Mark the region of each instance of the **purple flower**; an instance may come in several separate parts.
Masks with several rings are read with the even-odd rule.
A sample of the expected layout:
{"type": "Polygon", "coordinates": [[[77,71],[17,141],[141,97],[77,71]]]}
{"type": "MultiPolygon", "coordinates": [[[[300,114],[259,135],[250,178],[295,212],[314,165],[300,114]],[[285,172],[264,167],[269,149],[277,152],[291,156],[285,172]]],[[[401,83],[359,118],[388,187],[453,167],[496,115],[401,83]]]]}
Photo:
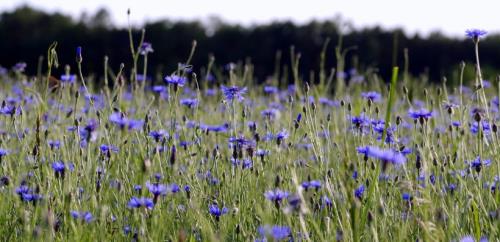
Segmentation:
{"type": "Polygon", "coordinates": [[[164,79],[165,82],[170,85],[173,85],[175,90],[178,87],[183,87],[185,84],[187,80],[186,78],[181,76],[176,75],[172,75],[170,76],[166,76],[164,79]]]}
{"type": "Polygon", "coordinates": [[[228,211],[229,210],[225,207],[220,208],[215,204],[213,204],[209,206],[209,213],[217,218],[218,218],[222,215],[226,214],[228,211]]]}
{"type": "Polygon", "coordinates": [[[180,104],[189,107],[187,108],[192,108],[196,106],[197,106],[198,102],[198,100],[196,99],[185,98],[180,100],[180,104]]]}
{"type": "Polygon", "coordinates": [[[89,211],[83,212],[72,210],[71,212],[70,210],[70,215],[75,219],[85,221],[87,223],[89,223],[93,221],[93,216],[89,211]]]}
{"type": "Polygon", "coordinates": [[[285,191],[283,191],[279,189],[274,189],[276,190],[270,190],[265,192],[264,195],[266,198],[267,199],[276,203],[280,203],[282,200],[286,199],[289,195],[289,193],[285,191]]]}
{"type": "Polygon", "coordinates": [[[143,42],[139,49],[139,51],[141,55],[145,55],[149,53],[153,53],[154,51],[152,47],[152,44],[148,42],[143,42]]]}
{"type": "Polygon", "coordinates": [[[143,121],[139,120],[128,119],[126,116],[121,113],[117,112],[113,113],[112,113],[109,118],[109,121],[120,127],[120,129],[124,129],[126,127],[130,130],[138,129],[142,128],[143,124],[143,121]]]}
{"type": "Polygon", "coordinates": [[[478,39],[486,35],[488,32],[484,30],[476,29],[469,29],[465,31],[467,37],[473,39],[475,41],[480,40],[478,39]]]}
{"type": "Polygon", "coordinates": [[[414,119],[422,119],[426,120],[432,117],[433,116],[433,112],[431,111],[429,111],[423,108],[416,110],[410,109],[408,112],[409,116],[414,119]]]}
{"type": "Polygon", "coordinates": [[[381,94],[377,92],[373,91],[369,91],[371,92],[362,92],[361,95],[364,98],[373,102],[379,102],[381,99],[381,94]]]}
{"type": "Polygon", "coordinates": [[[223,85],[222,84],[221,89],[225,97],[225,99],[230,100],[238,99],[239,102],[243,101],[244,99],[243,95],[246,94],[247,90],[247,88],[245,87],[243,88],[236,86],[227,87],[223,85]]]}
{"type": "Polygon", "coordinates": [[[355,189],[354,193],[355,195],[358,199],[362,199],[364,192],[366,188],[365,189],[365,185],[361,184],[363,185],[361,185],[356,189],[355,189]]]}
{"type": "Polygon", "coordinates": [[[159,130],[157,131],[151,131],[149,134],[149,136],[153,138],[156,142],[163,141],[167,136],[168,138],[168,133],[164,130],[159,130]]]}
{"type": "Polygon", "coordinates": [[[60,79],[62,83],[68,83],[73,84],[76,80],[76,75],[66,74],[62,75],[61,75],[60,79]]]}
{"type": "Polygon", "coordinates": [[[155,198],[161,195],[166,195],[167,191],[167,186],[163,184],[155,183],[152,184],[148,182],[147,181],[146,186],[150,192],[154,195],[155,198]]]}
{"type": "Polygon", "coordinates": [[[491,160],[487,159],[488,160],[481,160],[481,159],[478,155],[474,160],[468,163],[469,167],[472,169],[477,170],[475,171],[480,172],[482,167],[486,167],[491,165],[491,160]]]}
{"type": "Polygon", "coordinates": [[[116,153],[117,152],[119,151],[119,148],[115,146],[111,145],[107,145],[104,144],[100,145],[100,150],[102,153],[106,153],[111,152],[111,151],[116,153]]]}
{"type": "Polygon", "coordinates": [[[371,146],[367,146],[366,148],[366,152],[365,154],[369,157],[375,158],[380,160],[385,163],[391,163],[396,165],[400,165],[406,162],[406,159],[404,155],[391,149],[381,149],[377,147],[371,146]]]}
{"type": "Polygon", "coordinates": [[[17,72],[24,72],[26,67],[27,67],[27,64],[24,62],[18,62],[20,63],[16,63],[13,68],[14,71],[17,72]]]}
{"type": "Polygon", "coordinates": [[[274,94],[278,92],[278,88],[274,86],[264,86],[264,93],[269,94],[274,94]]]}
{"type": "MultiPolygon", "coordinates": [[[[272,237],[275,241],[279,241],[291,238],[291,236],[292,236],[290,227],[284,226],[280,226],[274,225],[276,226],[263,225],[265,226],[261,226],[258,228],[258,232],[261,237],[261,241],[267,241],[266,237],[272,237]]],[[[294,240],[289,240],[292,241],[294,240]]]]}
{"type": "Polygon", "coordinates": [[[9,152],[8,150],[0,148],[0,158],[1,158],[7,155],[9,152]]]}
{"type": "Polygon", "coordinates": [[[153,209],[154,205],[154,203],[152,199],[145,197],[138,198],[136,197],[132,197],[129,202],[128,205],[129,208],[137,208],[144,207],[150,210],[153,209]]]}

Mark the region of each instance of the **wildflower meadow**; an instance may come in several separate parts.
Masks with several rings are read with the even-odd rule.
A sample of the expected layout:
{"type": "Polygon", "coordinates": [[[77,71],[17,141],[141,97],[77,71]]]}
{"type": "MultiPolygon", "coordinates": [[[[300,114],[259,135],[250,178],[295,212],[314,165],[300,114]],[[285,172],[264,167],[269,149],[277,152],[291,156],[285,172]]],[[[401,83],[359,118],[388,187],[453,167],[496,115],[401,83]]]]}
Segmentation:
{"type": "Polygon", "coordinates": [[[50,46],[36,76],[25,74],[26,63],[21,62],[9,69],[1,68],[0,113],[0,234],[3,241],[498,241],[500,237],[500,169],[499,156],[500,138],[498,132],[500,80],[491,73],[482,72],[480,66],[481,39],[487,35],[486,31],[474,29],[465,31],[475,63],[457,63],[458,76],[433,84],[408,74],[407,63],[392,70],[392,78],[386,80],[368,68],[344,70],[345,56],[341,44],[335,48],[335,54],[323,52],[318,58],[318,68],[308,76],[300,73],[300,51],[291,47],[289,69],[275,72],[263,84],[255,81],[251,63],[217,63],[216,57],[209,58],[205,66],[191,66],[191,57],[196,54],[196,41],[187,52],[186,59],[170,72],[156,75],[148,68],[148,56],[154,55],[155,44],[147,42],[147,32],[137,33],[129,29],[129,39],[132,65],[110,65],[106,57],[102,63],[103,77],[81,72],[87,50],[84,42],[71,53],[57,53],[57,42],[50,46]],[[74,63],[59,63],[58,55],[76,56],[74,63]],[[471,80],[464,78],[464,70],[468,67],[476,71],[471,80]],[[336,67],[324,66],[324,58],[336,58],[336,67]]]}

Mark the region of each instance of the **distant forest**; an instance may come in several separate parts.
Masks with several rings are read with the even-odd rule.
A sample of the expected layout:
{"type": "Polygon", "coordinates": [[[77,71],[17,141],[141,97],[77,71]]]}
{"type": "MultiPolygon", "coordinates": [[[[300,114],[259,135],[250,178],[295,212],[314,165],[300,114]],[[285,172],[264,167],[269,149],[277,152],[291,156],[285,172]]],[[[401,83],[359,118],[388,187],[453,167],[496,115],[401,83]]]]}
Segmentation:
{"type": "MultiPolygon", "coordinates": [[[[328,21],[312,21],[306,24],[298,25],[291,22],[276,22],[248,27],[230,24],[215,20],[208,24],[197,21],[175,21],[164,20],[146,23],[142,26],[146,31],[146,41],[151,43],[155,52],[149,55],[148,67],[152,76],[156,73],[169,74],[188,57],[193,40],[197,40],[197,47],[192,62],[195,73],[208,64],[209,56],[214,56],[216,65],[222,67],[229,63],[252,63],[256,82],[263,82],[276,71],[277,61],[282,65],[280,72],[288,69],[283,66],[290,66],[290,47],[294,46],[295,51],[301,53],[300,64],[300,75],[307,81],[311,71],[318,71],[321,51],[327,39],[331,39],[326,49],[326,69],[336,67],[335,48],[339,43],[339,34],[343,32],[342,49],[350,49],[345,56],[346,71],[352,68],[364,69],[371,68],[380,74],[383,78],[387,78],[393,65],[404,66],[404,50],[408,50],[409,62],[409,73],[414,76],[424,76],[433,82],[438,82],[444,77],[451,79],[456,78],[456,73],[462,60],[466,62],[473,72],[474,49],[472,41],[464,38],[450,38],[439,33],[433,33],[424,38],[417,34],[410,36],[400,29],[389,30],[378,27],[354,29],[345,26],[339,18],[328,21]]],[[[39,57],[46,55],[48,46],[54,41],[58,42],[57,50],[61,66],[54,73],[63,74],[65,63],[75,67],[75,48],[82,45],[84,73],[102,75],[104,55],[108,56],[110,66],[116,70],[122,62],[129,72],[132,59],[129,46],[128,29],[112,25],[109,13],[103,9],[92,15],[83,16],[78,19],[59,13],[48,13],[26,6],[0,14],[0,65],[8,69],[21,60],[28,64],[26,71],[30,74],[36,74],[39,57]]],[[[480,42],[480,53],[482,68],[487,78],[494,79],[500,69],[500,35],[490,35],[480,42]]],[[[136,44],[140,36],[141,27],[133,31],[136,44]]]]}

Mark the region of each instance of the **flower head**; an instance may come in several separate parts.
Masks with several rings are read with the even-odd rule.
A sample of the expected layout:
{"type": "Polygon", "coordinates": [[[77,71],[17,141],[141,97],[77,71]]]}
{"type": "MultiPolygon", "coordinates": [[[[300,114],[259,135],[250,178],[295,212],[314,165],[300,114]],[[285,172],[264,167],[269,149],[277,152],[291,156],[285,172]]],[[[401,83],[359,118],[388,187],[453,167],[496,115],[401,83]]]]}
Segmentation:
{"type": "Polygon", "coordinates": [[[186,77],[175,75],[165,76],[164,80],[167,84],[175,86],[174,87],[174,92],[177,88],[178,87],[183,87],[185,84],[187,80],[186,77]]]}
{"type": "Polygon", "coordinates": [[[222,84],[221,89],[225,97],[225,99],[230,100],[238,99],[239,102],[243,101],[244,99],[243,95],[246,94],[247,90],[247,88],[245,87],[243,88],[236,86],[227,87],[223,85],[222,84]]]}
{"type": "Polygon", "coordinates": [[[229,210],[225,207],[220,208],[215,204],[213,204],[209,206],[209,213],[217,218],[218,218],[222,215],[226,214],[228,211],[229,210]]]}
{"type": "MultiPolygon", "coordinates": [[[[279,241],[283,240],[288,239],[292,236],[290,227],[286,226],[276,226],[278,225],[273,226],[267,225],[263,225],[265,226],[261,226],[258,228],[258,232],[262,239],[261,241],[267,241],[266,238],[268,237],[272,237],[275,241],[279,241]]],[[[294,240],[289,240],[292,241],[294,240]]]]}
{"type": "Polygon", "coordinates": [[[266,198],[267,199],[274,202],[279,203],[283,200],[287,198],[288,198],[289,194],[287,191],[283,191],[279,189],[274,189],[276,190],[270,190],[265,192],[264,195],[266,198]]]}
{"type": "Polygon", "coordinates": [[[481,37],[485,36],[488,32],[484,30],[476,29],[469,29],[465,31],[467,37],[473,39],[474,41],[478,41],[481,37]]]}
{"type": "Polygon", "coordinates": [[[152,44],[148,42],[143,42],[141,46],[140,47],[139,51],[141,55],[146,55],[146,54],[154,52],[153,47],[152,49],[152,44]]]}
{"type": "Polygon", "coordinates": [[[93,221],[93,215],[88,211],[85,212],[81,211],[82,212],[73,210],[71,212],[70,210],[70,215],[75,219],[85,221],[87,223],[89,223],[93,221]]]}
{"type": "Polygon", "coordinates": [[[381,94],[377,92],[373,91],[369,91],[371,92],[365,92],[361,93],[361,96],[364,98],[373,102],[379,102],[381,99],[381,94]]]}
{"type": "Polygon", "coordinates": [[[129,208],[137,208],[144,207],[150,210],[153,209],[154,205],[154,203],[152,199],[145,197],[139,197],[141,198],[136,197],[132,197],[129,202],[128,205],[129,208]]]}

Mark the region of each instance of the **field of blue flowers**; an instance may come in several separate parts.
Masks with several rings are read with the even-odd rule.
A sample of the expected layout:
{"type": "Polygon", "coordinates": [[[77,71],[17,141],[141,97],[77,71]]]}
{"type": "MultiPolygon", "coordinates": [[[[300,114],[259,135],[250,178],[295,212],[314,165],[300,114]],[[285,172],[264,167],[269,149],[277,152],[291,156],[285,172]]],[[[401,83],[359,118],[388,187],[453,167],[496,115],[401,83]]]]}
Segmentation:
{"type": "Polygon", "coordinates": [[[211,58],[206,67],[190,67],[190,58],[171,73],[163,74],[158,82],[148,75],[147,56],[154,53],[153,46],[142,39],[135,45],[131,35],[132,67],[121,66],[116,71],[104,61],[105,76],[101,79],[83,74],[80,67],[85,64],[85,48],[77,47],[75,63],[66,66],[64,75],[54,79],[52,72],[58,67],[56,42],[50,47],[42,69],[36,77],[24,74],[25,63],[1,71],[0,146],[0,235],[4,241],[377,241],[498,241],[500,237],[500,179],[498,120],[500,81],[487,81],[480,69],[479,60],[480,40],[487,32],[469,29],[467,35],[471,40],[471,53],[476,55],[474,80],[464,80],[465,63],[459,66],[458,85],[429,84],[395,67],[390,82],[383,80],[371,70],[343,70],[342,48],[336,48],[338,65],[329,71],[322,65],[307,78],[299,75],[300,55],[291,49],[290,75],[273,75],[262,86],[254,83],[251,64],[229,64],[219,68],[211,58]],[[98,87],[97,79],[105,84],[98,87]]]}

